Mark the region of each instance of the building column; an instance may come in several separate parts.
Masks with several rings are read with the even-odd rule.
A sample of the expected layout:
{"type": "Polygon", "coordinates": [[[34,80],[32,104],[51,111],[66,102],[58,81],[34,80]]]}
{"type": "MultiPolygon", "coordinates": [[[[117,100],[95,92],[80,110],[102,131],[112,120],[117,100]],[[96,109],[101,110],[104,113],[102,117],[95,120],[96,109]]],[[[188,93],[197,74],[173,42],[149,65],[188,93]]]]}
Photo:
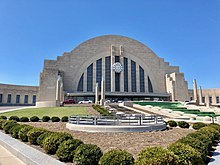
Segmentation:
{"type": "Polygon", "coordinates": [[[115,58],[112,51],[111,52],[111,92],[115,92],[115,73],[112,68],[112,66],[115,62],[115,58]]]}
{"type": "Polygon", "coordinates": [[[122,55],[120,58],[120,63],[122,64],[123,68],[123,70],[120,74],[120,92],[124,92],[124,58],[122,55]]]}
{"type": "Polygon", "coordinates": [[[128,59],[128,92],[131,92],[131,61],[132,60],[128,59]]]}
{"type": "Polygon", "coordinates": [[[96,82],[96,62],[94,62],[93,65],[93,87],[92,91],[95,92],[96,82]]]}

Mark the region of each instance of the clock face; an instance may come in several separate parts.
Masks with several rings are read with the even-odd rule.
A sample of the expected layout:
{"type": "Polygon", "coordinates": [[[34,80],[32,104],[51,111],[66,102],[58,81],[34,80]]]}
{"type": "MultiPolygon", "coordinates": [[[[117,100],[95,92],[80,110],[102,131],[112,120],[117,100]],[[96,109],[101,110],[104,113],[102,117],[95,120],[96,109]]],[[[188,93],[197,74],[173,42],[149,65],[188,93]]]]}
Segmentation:
{"type": "Polygon", "coordinates": [[[117,62],[112,65],[112,69],[117,73],[119,73],[123,71],[123,67],[121,63],[117,62]]]}

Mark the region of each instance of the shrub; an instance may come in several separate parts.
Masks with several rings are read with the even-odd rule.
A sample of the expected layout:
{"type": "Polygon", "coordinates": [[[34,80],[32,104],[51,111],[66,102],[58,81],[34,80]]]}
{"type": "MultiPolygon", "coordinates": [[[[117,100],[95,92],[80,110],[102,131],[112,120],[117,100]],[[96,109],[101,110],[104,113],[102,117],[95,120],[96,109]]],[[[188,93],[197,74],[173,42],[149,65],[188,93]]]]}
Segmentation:
{"type": "Polygon", "coordinates": [[[18,116],[12,116],[8,119],[10,120],[14,120],[18,122],[20,121],[20,120],[18,116]]]}
{"type": "Polygon", "coordinates": [[[184,121],[180,121],[179,123],[178,121],[178,126],[181,128],[189,128],[190,125],[188,125],[190,124],[184,121]]]}
{"type": "Polygon", "coordinates": [[[217,140],[219,140],[220,138],[220,133],[214,128],[209,126],[205,126],[207,127],[204,127],[198,130],[198,132],[199,132],[209,135],[211,137],[212,141],[217,140]]]}
{"type": "Polygon", "coordinates": [[[48,122],[50,119],[50,117],[48,116],[43,116],[42,119],[43,122],[48,122]]]}
{"type": "Polygon", "coordinates": [[[178,156],[177,156],[172,152],[168,150],[164,149],[161,147],[147,147],[146,149],[142,150],[139,154],[137,159],[135,163],[137,165],[143,165],[147,164],[156,165],[167,165],[165,164],[179,165],[179,160],[178,156]]]}
{"type": "Polygon", "coordinates": [[[78,146],[76,150],[75,149],[74,160],[75,162],[80,165],[98,165],[98,163],[103,154],[101,150],[97,145],[89,144],[83,144],[79,146],[78,146]]]}
{"type": "Polygon", "coordinates": [[[63,141],[59,146],[57,152],[56,150],[56,155],[57,155],[60,161],[71,162],[73,161],[74,156],[76,148],[80,145],[84,143],[80,140],[76,139],[70,139],[66,141],[63,141]]]}
{"type": "Polygon", "coordinates": [[[0,129],[4,129],[3,128],[4,123],[8,120],[3,119],[0,119],[0,129]]]}
{"type": "Polygon", "coordinates": [[[0,119],[3,119],[7,120],[7,117],[5,116],[0,116],[0,119]]]}
{"type": "Polygon", "coordinates": [[[65,140],[72,139],[72,136],[70,134],[63,132],[57,132],[59,133],[54,133],[48,136],[43,142],[43,147],[46,153],[51,154],[55,154],[57,150],[59,145],[65,140]]]}
{"type": "Polygon", "coordinates": [[[195,123],[194,123],[192,127],[193,129],[197,130],[201,128],[206,126],[206,124],[201,122],[197,122],[195,123]]]}
{"type": "Polygon", "coordinates": [[[61,119],[62,122],[68,122],[68,116],[63,116],[61,119]]]}
{"type": "Polygon", "coordinates": [[[51,118],[52,122],[59,122],[60,120],[60,118],[56,116],[55,116],[51,118]]]}
{"type": "Polygon", "coordinates": [[[11,136],[14,138],[18,139],[19,137],[19,135],[18,134],[22,127],[23,129],[24,125],[15,125],[10,131],[11,136]]]}
{"type": "Polygon", "coordinates": [[[131,154],[124,150],[112,150],[108,152],[103,155],[100,160],[100,165],[110,165],[108,164],[115,165],[121,164],[126,165],[133,165],[134,163],[134,159],[132,155],[133,154],[131,154]]]}
{"type": "Polygon", "coordinates": [[[17,122],[13,120],[9,121],[11,120],[7,121],[3,124],[3,129],[7,135],[8,133],[9,135],[9,131],[16,125],[17,125],[17,122]]]}
{"type": "Polygon", "coordinates": [[[35,116],[32,116],[30,119],[31,122],[38,122],[39,121],[39,117],[35,116]]]}
{"type": "Polygon", "coordinates": [[[179,157],[179,162],[180,160],[179,164],[184,165],[200,165],[204,164],[203,159],[202,161],[201,155],[197,150],[186,144],[180,143],[175,143],[171,144],[168,148],[168,150],[172,151],[173,153],[179,157]]]}
{"type": "Polygon", "coordinates": [[[34,128],[32,129],[27,133],[28,139],[28,141],[32,144],[37,145],[37,138],[47,130],[40,128],[34,128]]]}
{"type": "Polygon", "coordinates": [[[20,120],[20,122],[29,122],[29,118],[27,117],[21,117],[20,120]]]}
{"type": "Polygon", "coordinates": [[[212,123],[207,125],[209,126],[207,127],[210,127],[215,128],[219,133],[220,131],[220,125],[216,123],[212,123]]]}
{"type": "Polygon", "coordinates": [[[177,126],[177,122],[173,120],[170,120],[166,123],[171,127],[176,127],[177,126]]]}
{"type": "Polygon", "coordinates": [[[36,143],[37,141],[37,144],[41,146],[42,147],[43,147],[43,143],[46,138],[54,132],[46,131],[38,137],[36,143]]]}
{"type": "Polygon", "coordinates": [[[201,141],[199,139],[188,136],[187,137],[183,137],[183,138],[177,141],[178,142],[185,144],[187,144],[194,148],[195,149],[199,152],[200,152],[203,160],[205,161],[208,153],[208,146],[201,141]]]}
{"type": "Polygon", "coordinates": [[[28,138],[27,133],[32,129],[34,128],[31,126],[23,126],[25,127],[21,128],[18,134],[19,138],[23,141],[26,142],[28,141],[28,138]]]}
{"type": "Polygon", "coordinates": [[[99,105],[92,105],[93,109],[94,109],[100,113],[100,114],[104,116],[107,116],[112,115],[108,112],[109,111],[99,105]]]}

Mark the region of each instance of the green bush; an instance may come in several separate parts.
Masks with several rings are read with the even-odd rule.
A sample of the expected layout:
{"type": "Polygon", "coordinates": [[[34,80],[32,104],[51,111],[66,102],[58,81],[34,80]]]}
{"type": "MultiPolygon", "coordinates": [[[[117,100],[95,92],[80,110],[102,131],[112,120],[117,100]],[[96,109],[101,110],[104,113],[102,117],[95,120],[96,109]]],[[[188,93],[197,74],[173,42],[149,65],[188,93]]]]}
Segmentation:
{"type": "Polygon", "coordinates": [[[46,131],[38,137],[36,143],[37,141],[37,144],[41,146],[42,147],[43,147],[43,143],[46,138],[54,132],[46,131]]]}
{"type": "Polygon", "coordinates": [[[100,160],[100,165],[116,165],[120,164],[127,165],[133,165],[134,163],[134,159],[132,155],[133,154],[131,154],[124,150],[112,150],[110,151],[109,151],[102,156],[100,160]]]}
{"type": "Polygon", "coordinates": [[[20,121],[20,120],[18,116],[12,116],[8,119],[10,120],[14,120],[18,122],[20,121]]]}
{"type": "Polygon", "coordinates": [[[28,141],[28,138],[27,133],[32,129],[34,128],[31,126],[23,126],[25,127],[21,128],[18,134],[19,138],[23,141],[26,142],[28,141]]]}
{"type": "Polygon", "coordinates": [[[0,128],[2,131],[3,127],[4,123],[8,120],[2,119],[0,119],[0,128]]]}
{"type": "Polygon", "coordinates": [[[7,120],[7,117],[5,116],[0,116],[0,119],[3,119],[7,120]]]}
{"type": "Polygon", "coordinates": [[[206,126],[206,124],[201,122],[197,122],[195,123],[194,123],[192,127],[193,129],[197,130],[201,128],[206,126]]]}
{"type": "Polygon", "coordinates": [[[70,140],[63,141],[59,146],[57,152],[56,150],[56,154],[60,161],[68,162],[72,162],[73,160],[76,148],[80,145],[84,143],[80,140],[76,139],[68,139],[70,140]]]}
{"type": "Polygon", "coordinates": [[[21,117],[20,120],[20,122],[29,122],[29,118],[27,117],[21,117]]]}
{"type": "Polygon", "coordinates": [[[93,109],[94,109],[100,113],[100,114],[104,116],[107,116],[112,115],[107,111],[109,110],[107,110],[101,106],[99,105],[92,105],[93,109]]]}
{"type": "Polygon", "coordinates": [[[30,119],[31,122],[38,122],[39,121],[39,117],[35,116],[32,116],[30,119]]]}
{"type": "Polygon", "coordinates": [[[188,125],[190,124],[184,121],[180,121],[179,123],[178,121],[178,126],[181,128],[189,128],[190,125],[188,125]]]}
{"type": "Polygon", "coordinates": [[[51,154],[55,154],[57,150],[59,145],[64,141],[70,139],[72,139],[72,135],[69,134],[64,132],[57,132],[59,133],[54,133],[50,135],[47,137],[46,138],[43,142],[43,147],[46,153],[51,154]]]}
{"type": "Polygon", "coordinates": [[[10,121],[6,121],[3,125],[3,129],[7,135],[8,134],[11,132],[9,132],[15,125],[19,125],[18,124],[17,122],[13,120],[8,120],[10,121]]]}
{"type": "Polygon", "coordinates": [[[203,161],[201,155],[197,150],[190,146],[186,144],[180,143],[174,143],[170,145],[169,144],[168,150],[169,150],[179,157],[179,162],[180,160],[179,164],[182,165],[201,165],[205,163],[203,161]]]}
{"type": "Polygon", "coordinates": [[[51,118],[52,122],[60,122],[60,118],[56,116],[54,116],[51,118]]]}
{"type": "Polygon", "coordinates": [[[183,138],[177,141],[178,142],[185,144],[187,144],[195,149],[199,152],[200,152],[203,160],[205,161],[208,154],[208,147],[205,143],[200,140],[199,139],[188,136],[187,137],[183,137],[183,138]]]}
{"type": "Polygon", "coordinates": [[[40,128],[34,128],[32,129],[27,133],[28,139],[28,141],[32,144],[37,145],[38,143],[37,142],[37,138],[47,130],[40,128]]]}
{"type": "Polygon", "coordinates": [[[177,156],[172,152],[168,150],[164,149],[161,147],[147,147],[146,149],[142,150],[139,154],[137,159],[136,160],[135,164],[138,165],[149,165],[179,165],[179,160],[178,156],[177,156]]]}
{"type": "Polygon", "coordinates": [[[166,123],[171,127],[177,127],[177,122],[173,120],[170,120],[166,123]]]}
{"type": "Polygon", "coordinates": [[[75,149],[74,160],[78,165],[98,165],[99,161],[103,154],[103,153],[100,148],[96,145],[90,144],[83,144],[79,146],[78,146],[76,150],[75,149]]]}
{"type": "Polygon", "coordinates": [[[48,116],[43,116],[42,119],[43,122],[48,122],[50,119],[50,117],[48,116]]]}
{"type": "Polygon", "coordinates": [[[11,136],[14,138],[18,139],[19,137],[19,135],[18,134],[22,127],[23,129],[24,125],[15,125],[10,131],[11,136]]]}
{"type": "Polygon", "coordinates": [[[68,116],[63,116],[61,119],[62,122],[68,122],[68,116]]]}
{"type": "Polygon", "coordinates": [[[220,135],[219,131],[218,131],[214,128],[210,126],[205,126],[207,127],[204,127],[198,130],[198,132],[199,132],[209,135],[211,137],[212,141],[217,140],[219,140],[220,139],[220,135]]]}
{"type": "Polygon", "coordinates": [[[207,127],[211,127],[215,129],[219,132],[220,132],[220,125],[216,123],[212,123],[207,125],[209,126],[207,127]]]}

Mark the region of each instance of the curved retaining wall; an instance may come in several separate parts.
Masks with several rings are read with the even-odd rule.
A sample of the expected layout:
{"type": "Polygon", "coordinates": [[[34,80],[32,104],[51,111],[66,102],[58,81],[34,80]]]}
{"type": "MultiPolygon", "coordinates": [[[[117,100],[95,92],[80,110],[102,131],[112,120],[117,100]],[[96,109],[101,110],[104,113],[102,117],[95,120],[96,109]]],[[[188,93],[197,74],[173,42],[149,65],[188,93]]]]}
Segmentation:
{"type": "Polygon", "coordinates": [[[164,130],[166,129],[166,125],[165,123],[157,124],[142,125],[132,126],[127,126],[103,125],[80,125],[68,123],[66,124],[66,128],[67,128],[71,130],[77,131],[94,132],[148,132],[153,131],[164,130]]]}

